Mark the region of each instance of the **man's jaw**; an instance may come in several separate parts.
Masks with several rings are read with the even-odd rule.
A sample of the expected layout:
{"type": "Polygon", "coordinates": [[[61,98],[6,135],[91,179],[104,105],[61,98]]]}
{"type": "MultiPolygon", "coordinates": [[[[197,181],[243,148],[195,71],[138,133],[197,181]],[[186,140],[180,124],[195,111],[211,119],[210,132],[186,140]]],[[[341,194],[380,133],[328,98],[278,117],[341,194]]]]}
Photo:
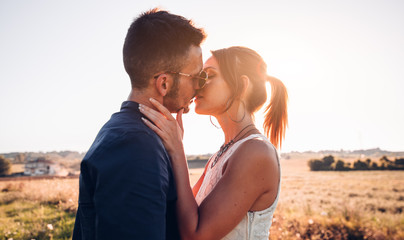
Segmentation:
{"type": "Polygon", "coordinates": [[[193,101],[194,97],[192,98],[191,99],[185,106],[184,106],[177,111],[181,111],[179,110],[184,109],[183,113],[188,113],[190,110],[190,108],[189,108],[193,101]]]}
{"type": "Polygon", "coordinates": [[[196,98],[197,94],[196,92],[192,97],[187,104],[178,110],[179,111],[182,109],[184,109],[184,112],[182,113],[188,113],[190,110],[190,108],[189,108],[191,104],[195,101],[195,96],[196,98]]]}

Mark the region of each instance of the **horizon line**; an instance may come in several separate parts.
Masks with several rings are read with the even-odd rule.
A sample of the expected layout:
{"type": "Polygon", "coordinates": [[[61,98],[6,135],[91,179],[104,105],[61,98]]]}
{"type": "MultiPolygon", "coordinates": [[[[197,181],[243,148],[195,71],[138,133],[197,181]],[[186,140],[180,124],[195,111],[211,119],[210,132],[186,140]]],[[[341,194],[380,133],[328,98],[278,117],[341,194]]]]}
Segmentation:
{"type": "MultiPolygon", "coordinates": [[[[404,153],[404,150],[394,151],[381,149],[380,147],[375,147],[377,148],[366,148],[350,150],[346,149],[332,150],[334,149],[314,150],[308,150],[298,151],[294,150],[286,152],[279,151],[283,154],[294,153],[312,153],[333,152],[350,152],[371,151],[378,151],[382,152],[399,153],[404,153]]],[[[18,151],[0,152],[0,155],[6,154],[21,153],[50,153],[69,152],[76,152],[80,154],[84,154],[88,151],[67,150],[60,150],[44,151],[38,150],[40,151],[18,151]]],[[[205,155],[211,155],[215,153],[190,153],[185,155],[188,155],[186,156],[205,155]]]]}

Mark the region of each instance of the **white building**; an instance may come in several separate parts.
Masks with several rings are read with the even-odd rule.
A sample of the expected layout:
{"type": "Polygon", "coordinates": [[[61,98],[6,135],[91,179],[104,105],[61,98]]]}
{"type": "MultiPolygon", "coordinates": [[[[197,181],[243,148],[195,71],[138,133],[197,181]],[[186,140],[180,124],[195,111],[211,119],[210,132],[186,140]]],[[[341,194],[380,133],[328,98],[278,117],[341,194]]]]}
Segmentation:
{"type": "Polygon", "coordinates": [[[44,158],[38,158],[38,159],[31,161],[27,162],[25,165],[24,175],[32,176],[45,175],[65,175],[66,170],[60,167],[60,165],[52,161],[48,160],[44,158]]]}

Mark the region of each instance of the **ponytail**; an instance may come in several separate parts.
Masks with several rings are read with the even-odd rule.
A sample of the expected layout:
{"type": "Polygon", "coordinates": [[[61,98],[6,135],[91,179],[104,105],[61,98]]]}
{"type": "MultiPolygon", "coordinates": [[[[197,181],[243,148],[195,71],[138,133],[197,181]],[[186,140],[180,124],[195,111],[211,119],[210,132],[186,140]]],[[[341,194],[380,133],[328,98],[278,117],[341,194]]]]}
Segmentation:
{"type": "Polygon", "coordinates": [[[271,142],[275,147],[280,148],[282,144],[282,140],[284,139],[286,127],[288,123],[287,108],[287,103],[288,97],[287,90],[284,84],[280,80],[270,76],[267,76],[266,80],[271,83],[271,99],[268,105],[265,109],[264,130],[266,136],[269,137],[271,142]]]}

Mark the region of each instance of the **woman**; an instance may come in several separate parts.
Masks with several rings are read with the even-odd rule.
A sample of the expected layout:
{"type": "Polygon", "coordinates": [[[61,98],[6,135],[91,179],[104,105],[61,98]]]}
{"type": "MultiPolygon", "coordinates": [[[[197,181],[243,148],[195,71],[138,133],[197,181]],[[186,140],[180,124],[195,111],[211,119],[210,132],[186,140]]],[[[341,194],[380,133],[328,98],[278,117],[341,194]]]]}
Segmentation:
{"type": "Polygon", "coordinates": [[[177,212],[181,237],[187,239],[268,239],[272,217],[279,197],[280,183],[280,169],[278,156],[275,147],[255,128],[253,114],[264,104],[267,98],[265,84],[268,80],[271,84],[272,94],[270,103],[266,108],[264,130],[274,145],[279,147],[283,139],[287,122],[287,94],[285,86],[277,79],[266,75],[266,65],[260,56],[253,50],[242,47],[233,47],[212,52],[212,57],[205,62],[204,69],[209,77],[204,88],[199,91],[195,99],[195,113],[214,116],[220,124],[225,136],[225,142],[217,153],[212,156],[206,165],[204,173],[192,189],[190,185],[187,164],[182,142],[182,109],[177,115],[177,120],[159,103],[151,98],[152,103],[161,113],[142,105],[140,109],[153,123],[144,118],[144,123],[154,130],[162,139],[167,150],[170,155],[178,193],[177,212]]]}

